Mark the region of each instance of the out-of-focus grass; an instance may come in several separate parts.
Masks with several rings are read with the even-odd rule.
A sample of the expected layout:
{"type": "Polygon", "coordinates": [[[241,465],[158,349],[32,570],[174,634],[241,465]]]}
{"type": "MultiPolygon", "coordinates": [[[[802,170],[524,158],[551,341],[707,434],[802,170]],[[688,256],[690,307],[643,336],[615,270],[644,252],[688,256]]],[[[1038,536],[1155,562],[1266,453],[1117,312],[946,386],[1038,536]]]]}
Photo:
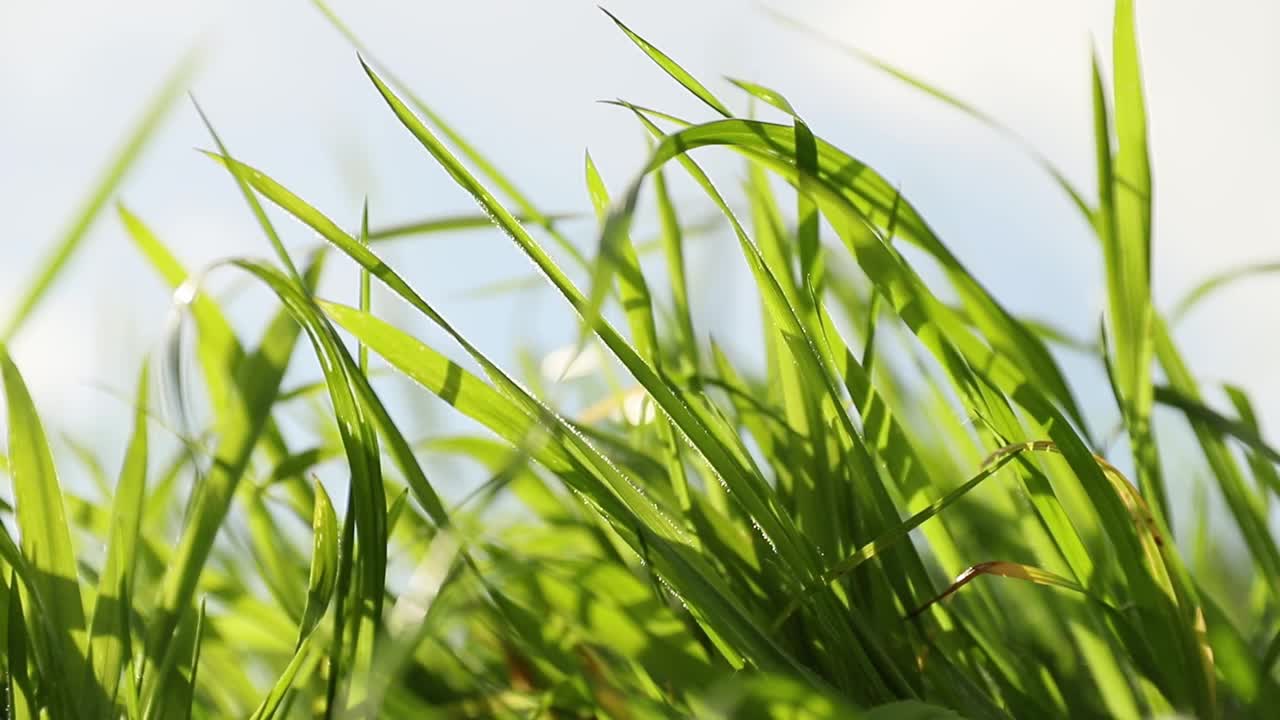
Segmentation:
{"type": "MultiPolygon", "coordinates": [[[[1222,284],[1275,269],[1267,265],[1209,279],[1166,317],[1151,301],[1151,189],[1145,112],[1131,1],[1117,2],[1112,78],[1093,66],[1098,198],[1084,198],[1045,163],[1096,232],[1108,295],[1100,338],[1083,341],[1009,312],[934,232],[920,209],[861,161],[824,140],[778,90],[735,79],[745,97],[783,112],[783,124],[742,116],[671,57],[614,17],[626,38],[715,113],[710,120],[685,119],[617,100],[653,138],[650,159],[628,184],[611,188],[588,153],[584,180],[600,233],[585,249],[462,135],[383,67],[325,5],[316,5],[364,54],[372,101],[384,103],[424,152],[478,203],[481,213],[371,229],[367,207],[356,235],[214,139],[212,157],[240,187],[277,260],[231,259],[207,270],[241,273],[277,299],[257,347],[246,346],[219,307],[138,215],[120,204],[119,217],[140,254],[173,290],[183,322],[173,329],[158,381],[181,402],[173,424],[188,444],[160,473],[149,473],[150,371],[141,367],[130,443],[108,508],[61,488],[49,442],[17,368],[0,346],[10,441],[0,461],[14,504],[0,505],[0,662],[7,718],[266,717],[969,718],[1195,716],[1268,717],[1278,700],[1280,553],[1266,523],[1280,459],[1239,388],[1227,388],[1231,409],[1209,407],[1167,324],[1222,284]],[[410,234],[445,233],[493,225],[503,231],[582,321],[581,358],[546,363],[552,380],[587,375],[553,404],[539,377],[515,375],[492,362],[377,254],[377,242],[410,234]],[[693,319],[684,243],[704,229],[671,200],[666,178],[683,171],[722,214],[752,275],[763,322],[765,374],[746,373],[693,319]],[[1202,516],[1190,527],[1172,526],[1155,406],[1182,413],[1232,521],[1245,541],[1247,568],[1221,563],[1202,516]],[[1066,346],[1106,368],[1132,462],[1107,458],[1050,346],[1066,346]],[[370,381],[375,357],[486,430],[470,436],[432,436],[411,417],[394,421],[370,381]],[[382,317],[369,301],[375,281],[440,330],[481,370],[476,374],[382,317]],[[446,503],[418,456],[425,450],[469,459],[491,479],[464,500],[446,503]],[[310,227],[326,244],[306,258],[289,257],[263,207],[265,200],[310,227]],[[719,188],[688,153],[711,146],[739,154],[747,170],[741,191],[719,188]],[[325,268],[354,261],[362,273],[355,306],[314,294],[325,268]],[[303,441],[279,427],[282,403],[310,398],[317,433],[303,441]],[[282,392],[284,371],[303,352],[319,360],[320,380],[282,392]],[[901,247],[924,253],[943,270],[939,286],[923,282],[901,247]],[[652,211],[661,230],[655,242],[634,243],[632,221],[652,211]],[[186,427],[193,386],[207,396],[208,427],[186,427]],[[323,462],[345,467],[346,487],[324,487],[312,473],[323,462]],[[647,249],[662,250],[665,281],[652,283],[639,259],[647,249]],[[565,272],[526,226],[543,231],[576,266],[565,272]],[[233,518],[239,543],[218,539],[233,518]],[[182,514],[176,537],[160,520],[182,514]]],[[[168,86],[11,316],[5,339],[19,332],[167,106],[183,75],[168,86]]],[[[1002,131],[982,112],[876,59],[859,57],[1002,131]]]]}

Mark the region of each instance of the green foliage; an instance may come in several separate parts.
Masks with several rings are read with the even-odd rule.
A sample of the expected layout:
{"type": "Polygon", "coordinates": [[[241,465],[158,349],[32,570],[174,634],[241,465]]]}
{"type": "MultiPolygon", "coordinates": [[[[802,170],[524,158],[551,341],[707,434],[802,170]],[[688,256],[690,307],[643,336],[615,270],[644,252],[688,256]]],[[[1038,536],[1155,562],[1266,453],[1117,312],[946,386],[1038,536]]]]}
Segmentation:
{"type": "MultiPolygon", "coordinates": [[[[177,396],[181,453],[157,470],[148,424],[152,377],[143,363],[123,465],[108,508],[60,487],[52,449],[18,368],[0,344],[9,443],[0,463],[13,504],[0,505],[0,660],[5,718],[356,717],[867,718],[871,720],[1188,715],[1268,717],[1279,698],[1275,662],[1280,653],[1280,551],[1266,523],[1280,460],[1241,389],[1227,387],[1231,410],[1211,408],[1151,295],[1152,181],[1132,1],[1116,5],[1112,95],[1095,59],[1093,105],[1099,196],[1089,203],[1037,155],[1095,230],[1108,296],[1100,343],[1083,343],[1008,311],[934,232],[919,209],[873,169],[820,137],[781,92],[741,79],[732,85],[783,114],[782,124],[740,116],[678,62],[610,15],[629,41],[716,114],[696,122],[617,100],[654,139],[647,164],[615,194],[588,153],[584,184],[598,223],[593,262],[517,185],[382,66],[325,5],[315,4],[361,50],[373,100],[383,103],[425,153],[477,202],[481,213],[370,229],[367,203],[355,235],[264,172],[234,158],[206,120],[217,151],[207,153],[238,187],[279,263],[240,258],[219,263],[265,286],[279,306],[251,349],[217,304],[134,211],[117,206],[133,245],[174,293],[182,322],[171,329],[160,381],[177,396]],[[505,233],[582,322],[578,350],[602,349],[614,365],[551,401],[537,377],[517,377],[481,352],[375,251],[379,243],[410,235],[464,231],[492,224],[505,233]],[[703,229],[682,219],[666,185],[671,174],[684,171],[722,214],[759,294],[766,373],[748,373],[694,323],[684,245],[703,229]],[[1204,517],[1175,528],[1153,415],[1161,406],[1181,413],[1246,550],[1244,569],[1215,556],[1204,517]],[[1133,457],[1107,459],[1051,344],[1091,357],[1107,374],[1133,457]],[[468,436],[421,435],[416,417],[392,418],[371,379],[378,361],[483,428],[468,436]],[[369,303],[377,281],[463,351],[478,373],[385,319],[369,303]],[[468,460],[491,476],[473,495],[448,503],[419,458],[425,452],[468,460]],[[744,197],[727,196],[689,154],[695,148],[731,149],[746,162],[744,197]],[[263,205],[270,203],[316,232],[328,245],[301,263],[290,257],[263,205]],[[361,273],[356,306],[314,294],[326,266],[353,261],[361,273]],[[304,353],[319,361],[320,381],[283,391],[285,370],[304,353]],[[189,350],[211,413],[205,427],[190,426],[189,350]],[[660,237],[649,244],[630,236],[650,188],[660,237]],[[315,432],[303,442],[281,430],[281,418],[304,404],[315,432]],[[903,242],[937,262],[941,284],[927,284],[902,249],[903,242]],[[525,226],[539,226],[575,266],[567,272],[525,226]],[[652,282],[641,257],[660,248],[666,281],[652,282]],[[321,463],[340,464],[342,485],[313,478],[321,463]]],[[[5,338],[19,331],[168,105],[167,88],[17,309],[5,338]]],[[[876,59],[858,57],[1004,133],[982,112],[876,59]]],[[[1275,270],[1273,263],[1210,278],[1174,309],[1174,318],[1229,281],[1275,270]]]]}

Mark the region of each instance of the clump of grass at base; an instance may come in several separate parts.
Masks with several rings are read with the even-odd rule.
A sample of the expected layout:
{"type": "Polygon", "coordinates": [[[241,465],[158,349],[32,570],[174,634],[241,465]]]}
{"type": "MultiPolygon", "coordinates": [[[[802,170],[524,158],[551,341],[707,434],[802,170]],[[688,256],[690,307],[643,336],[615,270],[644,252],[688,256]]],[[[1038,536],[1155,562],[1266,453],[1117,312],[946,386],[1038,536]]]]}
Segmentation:
{"type": "MultiPolygon", "coordinates": [[[[1108,301],[1098,342],[1083,342],[1010,312],[944,243],[909,197],[811,127],[782,92],[744,80],[725,98],[616,17],[625,37],[715,114],[688,120],[618,100],[653,139],[649,159],[628,184],[611,186],[588,153],[582,171],[598,232],[578,239],[374,58],[323,4],[325,14],[361,51],[370,91],[421,148],[403,161],[435,163],[479,204],[478,215],[371,226],[367,202],[356,234],[223,145],[207,154],[241,190],[279,263],[235,258],[193,275],[130,205],[117,207],[128,238],[180,301],[159,377],[141,368],[131,438],[109,508],[61,487],[52,450],[18,368],[0,347],[10,435],[2,465],[13,503],[0,506],[0,666],[7,718],[187,717],[782,718],[1268,717],[1277,700],[1280,553],[1266,523],[1279,458],[1242,390],[1227,388],[1231,409],[1209,407],[1150,291],[1152,240],[1149,152],[1132,2],[1119,0],[1112,79],[1093,68],[1098,198],[1085,198],[1038,156],[1096,234],[1108,301]],[[582,327],[577,349],[600,350],[624,378],[580,381],[564,407],[531,390],[543,384],[496,365],[376,252],[378,243],[474,228],[485,217],[531,260],[582,327]],[[694,315],[684,242],[699,231],[666,183],[680,172],[718,209],[751,275],[761,310],[764,374],[748,372],[694,315]],[[1222,573],[1204,518],[1186,528],[1169,515],[1168,439],[1151,420],[1160,405],[1184,417],[1247,553],[1222,573]],[[1107,419],[1087,416],[1054,350],[1087,354],[1106,372],[1133,458],[1105,457],[1097,433],[1107,419]],[[392,418],[371,378],[380,362],[484,429],[471,435],[439,435],[413,417],[392,418]],[[248,346],[198,280],[208,271],[243,274],[277,300],[256,348],[248,346]],[[196,387],[212,410],[206,427],[187,426],[187,412],[170,415],[183,446],[156,464],[150,385],[160,383],[189,407],[196,387]],[[452,348],[432,347],[384,318],[369,300],[376,282],[449,338],[452,348]],[[483,467],[490,480],[461,501],[440,493],[431,459],[444,453],[483,467]],[[326,242],[307,258],[290,257],[263,206],[269,203],[302,222],[326,242]],[[743,189],[718,187],[689,153],[701,147],[738,154],[746,165],[743,189]],[[315,295],[323,272],[352,262],[361,272],[355,301],[315,295]],[[321,378],[297,388],[282,387],[286,369],[305,353],[319,361],[321,378]],[[942,268],[940,286],[926,284],[901,249],[906,243],[942,268]],[[589,282],[580,287],[525,225],[542,230],[589,282]],[[783,112],[780,124],[734,114],[753,99],[783,112]],[[637,243],[629,230],[645,214],[661,229],[656,243],[637,243]],[[666,283],[646,277],[642,256],[661,249],[666,283]],[[315,472],[334,464],[347,486],[320,484],[315,472]],[[304,439],[282,427],[302,413],[314,431],[304,439]],[[464,352],[478,373],[449,359],[464,352]]],[[[997,122],[873,58],[877,65],[998,129],[997,122]]],[[[1215,278],[1175,307],[1175,317],[1217,287],[1262,268],[1215,278]]],[[[37,285],[37,299],[77,246],[75,236],[37,285]]],[[[34,301],[22,306],[11,331],[20,332],[34,301]]]]}

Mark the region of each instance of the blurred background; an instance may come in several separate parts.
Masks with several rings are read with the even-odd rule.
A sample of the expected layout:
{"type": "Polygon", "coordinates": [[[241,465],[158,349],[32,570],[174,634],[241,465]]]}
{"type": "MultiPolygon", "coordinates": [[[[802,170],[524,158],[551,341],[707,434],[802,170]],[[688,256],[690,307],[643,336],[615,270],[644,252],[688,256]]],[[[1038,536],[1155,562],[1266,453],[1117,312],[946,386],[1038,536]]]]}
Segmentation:
{"type": "MultiPolygon", "coordinates": [[[[0,264],[0,313],[6,317],[165,77],[189,48],[204,48],[191,89],[234,156],[263,170],[347,227],[355,228],[366,195],[374,226],[476,210],[397,122],[365,79],[350,45],[308,2],[0,2],[0,202],[5,228],[0,264]]],[[[960,258],[1015,312],[1048,320],[1083,338],[1095,336],[1103,291],[1097,247],[1071,204],[1025,153],[987,127],[771,17],[762,5],[734,1],[613,0],[605,6],[741,109],[746,99],[721,76],[749,79],[785,93],[816,133],[875,167],[903,190],[960,258]]],[[[590,1],[334,1],[333,8],[390,68],[523,188],[544,211],[591,214],[581,166],[588,147],[615,195],[645,161],[645,136],[628,112],[595,101],[618,97],[699,120],[711,114],[646,59],[590,1]]],[[[1154,284],[1163,310],[1211,272],[1280,257],[1280,216],[1271,211],[1280,159],[1280,3],[1264,0],[1139,2],[1140,36],[1148,91],[1155,194],[1154,284]]],[[[1093,153],[1089,90],[1090,45],[1109,57],[1110,2],[1059,3],[793,0],[772,8],[872,53],[982,109],[1023,136],[1093,197],[1093,153]]],[[[170,293],[136,253],[109,206],[96,220],[85,243],[11,348],[47,421],[115,460],[123,448],[128,396],[140,358],[157,347],[170,312],[170,293]]],[[[390,242],[378,251],[484,350],[508,368],[574,342],[576,319],[558,297],[529,282],[531,266],[498,230],[390,242]]],[[[232,255],[269,256],[270,249],[226,172],[191,150],[213,145],[189,101],[180,100],[117,193],[192,270],[232,255]]],[[[1176,330],[1195,372],[1207,381],[1231,380],[1251,392],[1266,430],[1280,424],[1280,337],[1273,329],[1280,284],[1264,278],[1237,284],[1191,314],[1176,330]]],[[[748,360],[759,350],[758,307],[737,249],[722,231],[700,239],[689,247],[695,310],[718,340],[748,360]]],[[[252,341],[273,304],[226,269],[208,281],[229,298],[231,315],[252,341]]],[[[1087,408],[1111,407],[1101,372],[1064,355],[1087,408]]],[[[357,277],[347,263],[334,262],[322,295],[354,303],[357,277]]],[[[700,153],[731,196],[744,172],[734,157],[714,149],[700,153]]],[[[690,185],[675,185],[685,218],[712,217],[711,210],[690,185]]],[[[297,250],[315,245],[317,238],[277,214],[286,243],[297,250]]],[[[581,249],[594,252],[594,220],[565,225],[581,249]]],[[[376,293],[375,311],[405,323],[394,302],[376,293]]]]}

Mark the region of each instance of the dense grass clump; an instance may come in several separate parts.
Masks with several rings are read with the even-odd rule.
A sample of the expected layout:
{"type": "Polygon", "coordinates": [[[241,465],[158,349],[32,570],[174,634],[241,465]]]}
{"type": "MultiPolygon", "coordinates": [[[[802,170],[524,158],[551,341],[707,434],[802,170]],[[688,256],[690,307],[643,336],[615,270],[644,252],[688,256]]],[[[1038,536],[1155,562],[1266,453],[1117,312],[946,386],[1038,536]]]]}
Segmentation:
{"type": "MultiPolygon", "coordinates": [[[[140,368],[132,436],[108,508],[61,489],[49,443],[19,370],[0,346],[9,439],[3,466],[13,502],[0,505],[0,671],[8,718],[192,717],[831,718],[1270,717],[1280,699],[1274,665],[1280,649],[1280,552],[1266,522],[1280,456],[1262,437],[1246,394],[1230,388],[1231,411],[1210,409],[1151,296],[1151,188],[1145,112],[1131,0],[1117,1],[1111,82],[1093,65],[1098,197],[1086,197],[1053,172],[1096,234],[1108,296],[1098,340],[1084,343],[1010,313],[930,228],[924,213],[870,167],[816,135],[779,91],[735,80],[747,98],[782,112],[782,124],[743,116],[648,41],[616,23],[647,56],[710,109],[710,120],[687,120],[618,100],[653,137],[651,157],[629,186],[610,192],[588,155],[584,179],[600,224],[593,260],[508,179],[360,47],[372,92],[484,213],[402,227],[350,232],[269,176],[232,155],[210,126],[213,160],[236,182],[276,257],[222,262],[278,299],[257,347],[246,347],[218,304],[137,215],[121,204],[118,218],[146,260],[173,289],[180,315],[157,380],[179,401],[167,417],[185,444],[167,463],[152,463],[150,371],[140,368]],[[574,415],[491,361],[376,253],[378,243],[402,236],[491,224],[501,229],[581,319],[580,349],[611,361],[621,382],[589,383],[574,415]],[[720,211],[753,277],[763,324],[765,374],[746,372],[693,319],[683,243],[694,229],[670,199],[668,174],[686,173],[720,211]],[[1257,577],[1234,582],[1182,554],[1210,557],[1203,524],[1174,526],[1153,412],[1159,403],[1186,418],[1257,577]],[[369,379],[375,357],[486,430],[444,438],[392,417],[369,379]],[[1108,457],[1106,429],[1085,414],[1054,352],[1065,348],[1106,368],[1129,458],[1108,457]],[[475,371],[380,317],[369,305],[374,281],[447,335],[475,371]],[[426,449],[476,461],[491,477],[475,494],[447,503],[417,457],[426,449]],[[656,217],[666,269],[660,287],[647,279],[629,229],[643,213],[656,217]],[[290,257],[262,205],[276,205],[328,243],[308,258],[290,257]],[[689,152],[714,146],[745,161],[746,190],[717,188],[689,152]],[[341,262],[362,270],[359,299],[351,305],[315,294],[323,272],[341,262]],[[279,410],[310,398],[316,432],[303,440],[281,428],[279,410]],[[323,374],[314,385],[282,389],[286,368],[302,354],[314,355],[323,374]],[[311,471],[322,463],[340,463],[347,486],[326,488],[311,471]],[[941,269],[939,284],[925,283],[909,256],[941,269]],[[186,426],[195,402],[211,408],[207,427],[186,426]],[[241,544],[218,537],[234,521],[241,544]]],[[[12,339],[71,255],[174,93],[168,88],[13,314],[3,337],[12,339]]],[[[1230,281],[1212,278],[1188,303],[1230,281]]]]}

